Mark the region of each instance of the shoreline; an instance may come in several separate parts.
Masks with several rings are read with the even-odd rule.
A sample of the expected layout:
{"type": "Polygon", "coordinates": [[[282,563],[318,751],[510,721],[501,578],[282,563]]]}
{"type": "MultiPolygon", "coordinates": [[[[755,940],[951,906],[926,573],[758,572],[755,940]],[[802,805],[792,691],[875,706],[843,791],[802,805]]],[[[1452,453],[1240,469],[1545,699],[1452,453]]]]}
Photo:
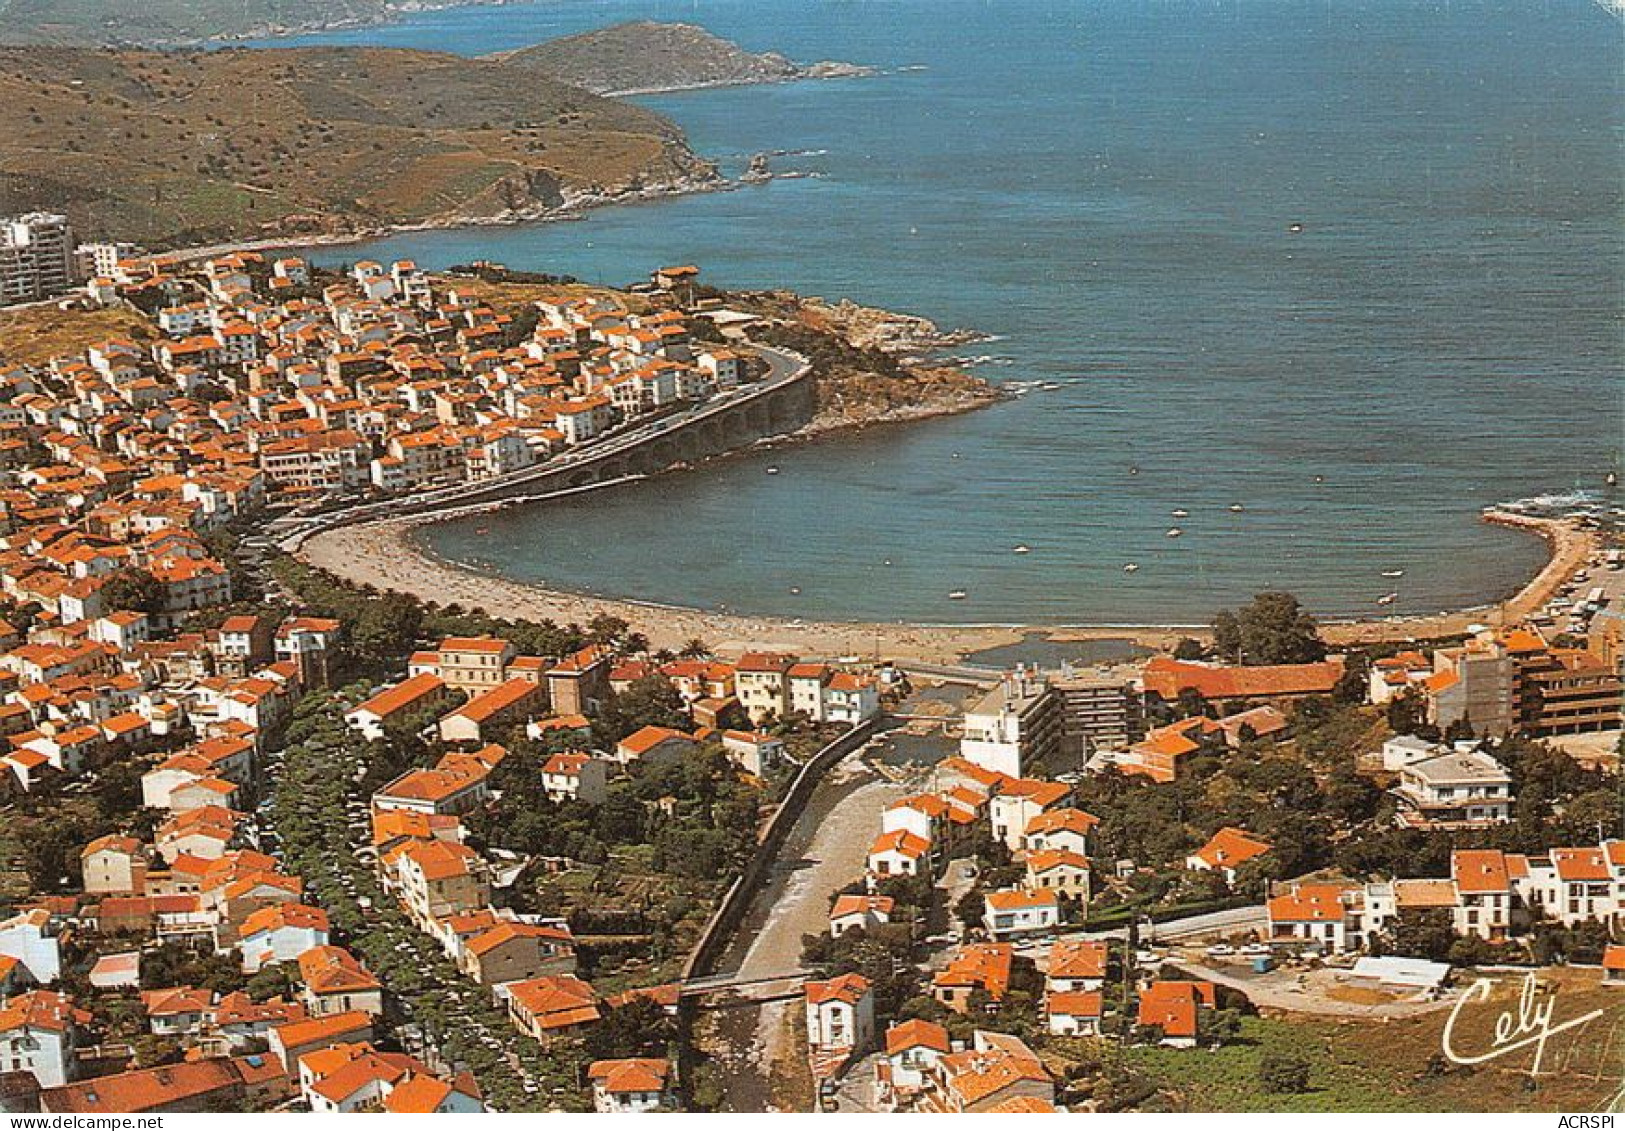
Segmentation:
{"type": "MultiPolygon", "coordinates": [[[[821,658],[848,656],[930,664],[955,664],[969,653],[1020,643],[1031,633],[1059,643],[1121,638],[1158,651],[1168,651],[1184,636],[1206,636],[1206,626],[1154,625],[970,625],[819,621],[727,613],[576,593],[538,582],[517,581],[439,558],[412,543],[412,530],[444,519],[444,515],[422,515],[320,531],[306,538],[294,556],[355,585],[410,594],[420,600],[480,609],[497,618],[585,623],[598,614],[623,617],[656,648],[680,649],[689,639],[700,638],[725,657],[748,651],[781,651],[821,658]]],[[[1546,565],[1512,596],[1500,602],[1428,614],[1321,622],[1322,636],[1334,647],[1463,635],[1474,625],[1498,626],[1520,621],[1539,609],[1601,544],[1596,535],[1570,521],[1490,511],[1483,520],[1541,536],[1551,551],[1546,565]]]]}

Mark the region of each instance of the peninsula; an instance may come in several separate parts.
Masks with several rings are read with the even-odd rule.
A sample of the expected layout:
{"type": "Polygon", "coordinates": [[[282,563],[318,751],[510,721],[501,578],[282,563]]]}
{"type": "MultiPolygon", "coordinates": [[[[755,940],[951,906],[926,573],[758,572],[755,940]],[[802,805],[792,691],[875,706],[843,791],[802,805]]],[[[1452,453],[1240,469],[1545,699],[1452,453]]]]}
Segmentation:
{"type": "Polygon", "coordinates": [[[870,67],[834,61],[799,64],[776,52],[753,53],[696,25],[633,21],[558,39],[499,56],[507,64],[538,70],[556,79],[604,95],[615,96],[725,86],[762,84],[812,79],[860,77],[874,73],[870,67]]]}

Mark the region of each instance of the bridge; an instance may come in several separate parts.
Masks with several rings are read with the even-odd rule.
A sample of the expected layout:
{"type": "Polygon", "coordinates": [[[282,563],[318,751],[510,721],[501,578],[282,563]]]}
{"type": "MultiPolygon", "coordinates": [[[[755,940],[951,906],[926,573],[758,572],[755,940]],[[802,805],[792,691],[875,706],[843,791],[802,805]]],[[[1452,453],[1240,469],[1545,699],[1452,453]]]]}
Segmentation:
{"type": "Polygon", "coordinates": [[[703,1008],[723,1009],[759,1005],[769,1002],[797,999],[803,995],[805,983],[817,975],[803,969],[781,974],[745,977],[738,972],[689,979],[680,983],[679,999],[694,1001],[703,1008]]]}
{"type": "Polygon", "coordinates": [[[291,553],[307,538],[319,532],[358,523],[429,514],[441,514],[535,500],[652,475],[679,463],[690,462],[742,448],[757,440],[793,431],[810,421],[815,408],[810,361],[790,351],[757,345],[756,349],[768,364],[768,373],[758,381],[653,420],[636,421],[624,429],[523,470],[488,481],[458,485],[360,505],[333,504],[328,508],[295,512],[269,523],[266,533],[291,553]]]}

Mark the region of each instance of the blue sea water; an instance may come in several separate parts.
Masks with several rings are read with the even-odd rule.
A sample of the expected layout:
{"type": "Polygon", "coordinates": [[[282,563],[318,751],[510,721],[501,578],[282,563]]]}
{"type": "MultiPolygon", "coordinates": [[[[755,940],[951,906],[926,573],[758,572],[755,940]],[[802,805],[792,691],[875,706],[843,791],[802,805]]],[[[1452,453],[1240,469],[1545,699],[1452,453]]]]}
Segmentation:
{"type": "Polygon", "coordinates": [[[318,258],[408,256],[436,268],[480,257],[612,283],[639,279],[660,262],[697,260],[714,283],[848,297],[999,335],[986,376],[1061,385],[970,415],[774,450],[563,504],[447,524],[425,535],[436,552],[520,578],[651,600],[788,616],[970,622],[1189,623],[1263,588],[1289,587],[1323,615],[1370,613],[1379,594],[1398,591],[1390,612],[1423,611],[1493,600],[1525,581],[1544,557],[1538,542],[1479,522],[1485,504],[1602,483],[1625,437],[1625,195],[1625,41],[1619,19],[1586,0],[1334,0],[559,0],[555,3],[436,11],[391,26],[304,39],[486,53],[633,17],[695,22],[753,49],[878,65],[877,78],[694,92],[640,99],[681,123],[699,152],[736,164],[757,150],[803,151],[776,163],[817,177],[594,213],[586,222],[407,234],[318,258]]]}

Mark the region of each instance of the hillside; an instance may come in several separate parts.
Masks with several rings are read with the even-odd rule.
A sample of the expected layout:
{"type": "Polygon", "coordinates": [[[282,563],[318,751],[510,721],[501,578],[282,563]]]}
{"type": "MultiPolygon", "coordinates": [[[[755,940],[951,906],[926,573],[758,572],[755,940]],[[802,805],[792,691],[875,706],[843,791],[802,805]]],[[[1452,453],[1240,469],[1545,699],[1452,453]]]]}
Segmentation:
{"type": "Polygon", "coordinates": [[[373,22],[386,18],[390,7],[388,0],[147,0],[0,0],[0,43],[127,45],[192,41],[221,36],[241,36],[346,23],[373,22]]]}
{"type": "Polygon", "coordinates": [[[537,74],[515,83],[510,69],[494,61],[395,49],[327,48],[164,53],[56,48],[0,48],[0,98],[10,110],[0,140],[0,213],[41,207],[68,211],[83,237],[118,237],[160,247],[275,234],[351,232],[380,226],[523,215],[599,197],[687,185],[715,178],[714,169],[689,151],[677,126],[651,111],[600,97],[537,74]]]}
{"type": "Polygon", "coordinates": [[[777,53],[752,53],[695,25],[636,21],[558,39],[500,56],[506,64],[541,72],[557,79],[604,95],[701,87],[781,82],[805,78],[844,77],[869,73],[867,68],[828,61],[803,66],[777,53]]]}

